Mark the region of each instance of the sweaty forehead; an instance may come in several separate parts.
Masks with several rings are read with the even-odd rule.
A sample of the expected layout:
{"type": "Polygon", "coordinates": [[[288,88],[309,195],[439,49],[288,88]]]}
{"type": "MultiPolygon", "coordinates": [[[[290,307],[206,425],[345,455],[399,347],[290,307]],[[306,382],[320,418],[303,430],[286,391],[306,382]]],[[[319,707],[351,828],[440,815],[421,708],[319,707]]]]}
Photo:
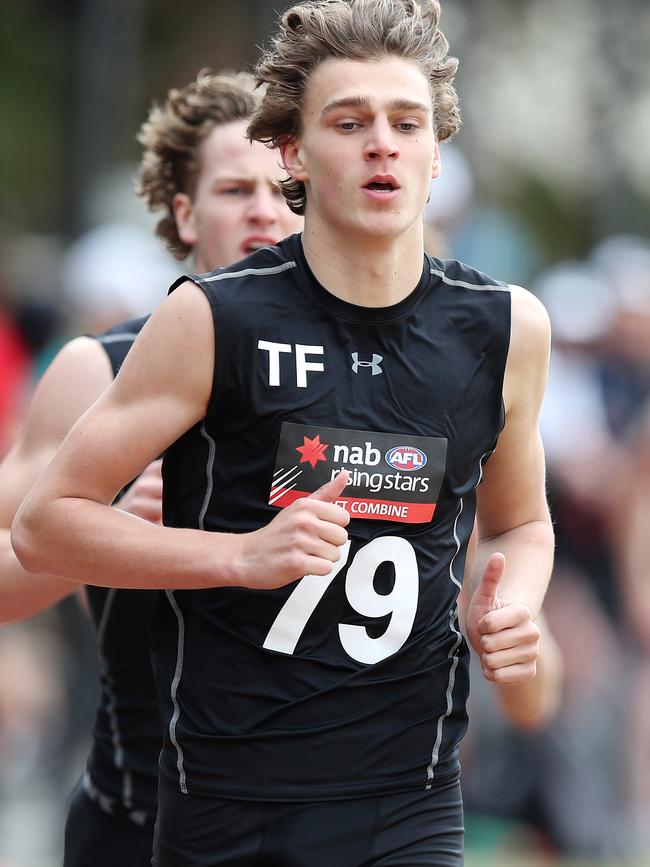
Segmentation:
{"type": "Polygon", "coordinates": [[[349,100],[363,101],[373,109],[387,108],[400,103],[418,104],[431,108],[431,96],[428,81],[415,62],[398,57],[390,56],[382,58],[364,61],[330,58],[321,62],[311,75],[306,86],[303,102],[303,114],[304,118],[319,116],[333,104],[349,100]]]}

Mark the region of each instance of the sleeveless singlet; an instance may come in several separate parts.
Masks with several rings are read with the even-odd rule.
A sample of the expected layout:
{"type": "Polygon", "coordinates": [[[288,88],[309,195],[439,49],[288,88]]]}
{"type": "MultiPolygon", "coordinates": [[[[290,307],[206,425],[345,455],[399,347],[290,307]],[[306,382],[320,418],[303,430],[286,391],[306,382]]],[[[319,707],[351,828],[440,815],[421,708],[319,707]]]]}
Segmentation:
{"type": "MultiPolygon", "coordinates": [[[[162,726],[158,709],[150,657],[149,627],[158,591],[122,590],[87,585],[86,590],[93,620],[96,628],[100,663],[101,693],[94,726],[92,747],[83,781],[85,792],[109,813],[116,807],[127,812],[136,823],[143,824],[156,815],[158,761],[162,740],[162,726]]],[[[148,317],[143,317],[117,325],[97,337],[109,358],[114,377],[148,317]]]]}
{"type": "Polygon", "coordinates": [[[457,262],[424,257],[421,281],[405,299],[387,308],[367,308],[348,303],[330,294],[310,272],[298,234],[215,273],[189,277],[208,297],[214,321],[216,348],[213,390],[206,417],[167,450],[163,464],[165,525],[226,532],[248,532],[268,524],[281,507],[314,490],[344,466],[352,476],[339,503],[350,511],[349,543],[328,577],[308,576],[281,589],[264,591],[232,587],[160,593],[153,624],[153,659],[166,725],[161,771],[183,792],[253,800],[341,799],[434,786],[458,774],[458,745],[465,731],[469,651],[459,629],[457,599],[475,513],[475,490],[504,423],[502,388],[510,334],[509,287],[457,262]]]}

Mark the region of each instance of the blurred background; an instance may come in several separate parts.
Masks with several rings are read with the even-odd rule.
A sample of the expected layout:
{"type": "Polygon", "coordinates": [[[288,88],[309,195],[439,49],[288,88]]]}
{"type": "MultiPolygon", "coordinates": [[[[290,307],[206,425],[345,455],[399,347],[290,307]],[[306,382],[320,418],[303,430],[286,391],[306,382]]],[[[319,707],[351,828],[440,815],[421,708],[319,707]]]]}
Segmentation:
{"type": "MultiPolygon", "coordinates": [[[[546,605],[547,617],[564,656],[563,702],[557,716],[540,731],[515,731],[506,724],[480,671],[474,675],[463,775],[467,814],[467,863],[472,867],[487,865],[650,865],[650,215],[650,3],[644,0],[443,0],[443,27],[461,64],[457,81],[465,121],[459,137],[442,149],[443,175],[433,186],[426,216],[430,249],[534,290],[549,310],[554,329],[554,353],[542,424],[548,462],[550,495],[558,540],[556,568],[546,605]]],[[[3,1],[0,28],[0,457],[12,442],[38,376],[64,340],[152,310],[181,266],[165,255],[153,234],[154,219],[132,193],[139,154],[135,136],[152,100],[163,101],[168,87],[187,84],[201,67],[233,69],[253,64],[282,4],[276,0],[49,0],[3,1]]],[[[81,606],[71,600],[28,623],[0,629],[0,867],[54,867],[59,864],[65,797],[81,771],[98,686],[94,639],[81,606]]]]}

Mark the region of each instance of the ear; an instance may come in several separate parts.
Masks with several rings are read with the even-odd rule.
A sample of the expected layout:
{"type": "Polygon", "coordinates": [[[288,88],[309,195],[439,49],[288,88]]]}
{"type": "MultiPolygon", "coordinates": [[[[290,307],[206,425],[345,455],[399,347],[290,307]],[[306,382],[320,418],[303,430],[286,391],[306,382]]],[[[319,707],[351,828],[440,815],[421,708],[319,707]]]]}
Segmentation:
{"type": "Polygon", "coordinates": [[[435,145],[434,158],[432,163],[432,167],[431,178],[434,179],[438,178],[441,172],[441,160],[440,147],[438,142],[436,141],[435,145]]]}
{"type": "Polygon", "coordinates": [[[173,198],[172,203],[173,214],[179,237],[186,244],[190,246],[194,246],[198,240],[194,217],[193,206],[190,196],[185,193],[176,193],[173,198]]]}
{"type": "Polygon", "coordinates": [[[280,153],[283,166],[291,178],[295,180],[305,182],[308,178],[308,173],[305,167],[301,148],[298,140],[295,139],[280,145],[280,153]]]}

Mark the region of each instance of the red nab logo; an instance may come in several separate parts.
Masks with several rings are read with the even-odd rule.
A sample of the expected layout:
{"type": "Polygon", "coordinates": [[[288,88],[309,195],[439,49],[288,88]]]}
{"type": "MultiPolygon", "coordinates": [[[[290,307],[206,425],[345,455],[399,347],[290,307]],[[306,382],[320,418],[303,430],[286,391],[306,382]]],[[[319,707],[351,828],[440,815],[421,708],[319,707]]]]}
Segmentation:
{"type": "Polygon", "coordinates": [[[319,461],[327,461],[325,454],[326,449],[330,446],[320,442],[320,434],[316,434],[316,436],[312,438],[303,435],[303,445],[295,448],[301,455],[299,463],[308,462],[311,466],[313,470],[319,461]]]}
{"type": "Polygon", "coordinates": [[[427,462],[427,457],[425,453],[416,447],[410,446],[395,446],[386,453],[385,458],[386,462],[392,467],[398,470],[407,471],[421,470],[427,462]]]}

